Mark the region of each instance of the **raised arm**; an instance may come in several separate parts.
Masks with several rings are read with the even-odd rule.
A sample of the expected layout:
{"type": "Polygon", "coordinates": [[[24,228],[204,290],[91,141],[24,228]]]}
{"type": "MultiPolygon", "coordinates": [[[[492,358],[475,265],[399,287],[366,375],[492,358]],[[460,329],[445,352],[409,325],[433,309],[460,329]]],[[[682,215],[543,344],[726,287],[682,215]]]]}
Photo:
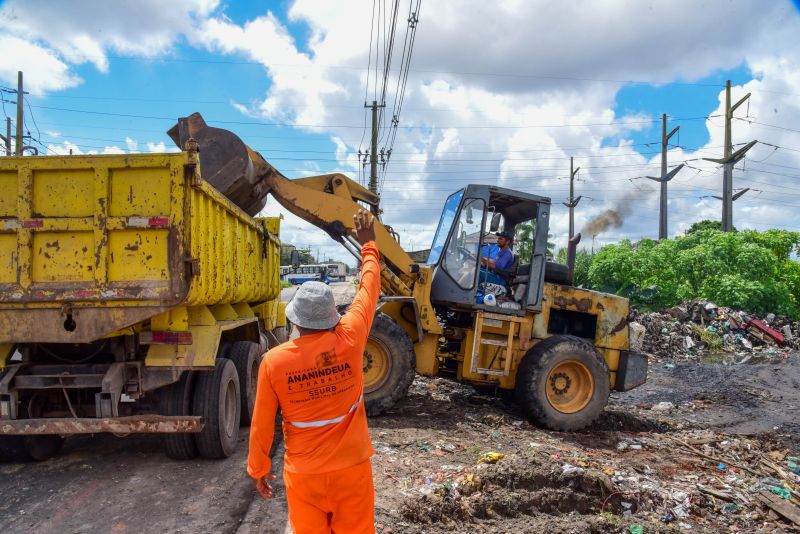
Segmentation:
{"type": "Polygon", "coordinates": [[[372,325],[381,289],[380,263],[378,247],[375,241],[374,220],[373,216],[364,211],[360,211],[354,217],[356,237],[361,246],[362,262],[361,278],[358,291],[348,311],[341,320],[340,324],[347,333],[355,338],[359,336],[366,340],[372,325]]]}

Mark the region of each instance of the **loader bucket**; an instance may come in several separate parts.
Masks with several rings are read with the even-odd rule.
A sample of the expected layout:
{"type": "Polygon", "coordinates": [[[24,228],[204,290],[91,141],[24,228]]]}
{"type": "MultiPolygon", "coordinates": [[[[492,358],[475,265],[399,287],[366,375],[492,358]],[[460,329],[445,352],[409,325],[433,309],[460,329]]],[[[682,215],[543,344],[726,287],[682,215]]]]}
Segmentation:
{"type": "Polygon", "coordinates": [[[208,126],[200,114],[196,112],[188,117],[181,118],[167,133],[179,148],[183,149],[187,141],[192,138],[197,141],[199,148],[200,167],[202,178],[252,217],[256,215],[265,207],[268,187],[264,179],[267,175],[278,172],[257,153],[249,147],[235,134],[227,130],[208,126]]]}

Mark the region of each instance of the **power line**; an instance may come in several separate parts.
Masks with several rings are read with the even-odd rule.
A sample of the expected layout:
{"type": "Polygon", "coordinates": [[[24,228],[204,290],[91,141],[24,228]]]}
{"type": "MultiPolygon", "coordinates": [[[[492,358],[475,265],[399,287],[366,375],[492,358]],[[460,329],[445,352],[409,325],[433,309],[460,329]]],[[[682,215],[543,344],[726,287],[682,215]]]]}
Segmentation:
{"type": "Polygon", "coordinates": [[[407,23],[403,54],[401,60],[401,64],[392,112],[392,129],[390,133],[390,140],[388,148],[386,151],[386,162],[383,167],[383,176],[381,184],[381,191],[382,191],[386,176],[386,166],[391,158],[393,149],[396,139],[400,116],[402,111],[413,49],[419,18],[419,14],[421,6],[421,0],[416,0],[416,9],[412,8],[414,0],[409,0],[409,14],[407,19],[407,23]]]}
{"type": "Polygon", "coordinates": [[[739,118],[733,117],[738,120],[761,126],[795,133],[800,133],[800,130],[777,125],[770,124],[764,123],[748,118],[739,118]]]}
{"type": "MultiPolygon", "coordinates": [[[[414,73],[512,78],[573,81],[634,85],[647,85],[651,86],[662,85],[662,82],[649,80],[578,77],[550,74],[536,74],[477,71],[462,71],[419,69],[413,69],[414,73]]],[[[84,62],[96,59],[104,60],[108,59],[156,63],[165,63],[169,62],[195,64],[248,65],[263,67],[265,63],[260,61],[250,60],[233,60],[169,57],[162,57],[158,58],[134,56],[77,54],[59,54],[65,58],[73,58],[78,62],[84,62]]],[[[319,68],[364,71],[364,67],[358,66],[321,63],[310,65],[306,63],[302,64],[271,62],[270,66],[290,67],[299,69],[306,68],[319,68]]],[[[668,84],[676,86],[717,88],[725,88],[724,82],[683,82],[675,81],[668,84]]],[[[758,92],[791,96],[800,96],[800,94],[788,92],[763,89],[754,89],[750,92],[758,92]]]]}
{"type": "MultiPolygon", "coordinates": [[[[630,121],[611,121],[602,123],[517,125],[439,125],[435,126],[419,125],[406,125],[401,127],[408,129],[423,128],[432,130],[439,129],[513,129],[591,127],[601,126],[647,124],[660,121],[660,117],[630,121]]],[[[300,123],[278,122],[233,121],[227,120],[207,120],[207,123],[270,126],[308,127],[321,128],[352,128],[359,129],[363,126],[351,125],[319,124],[308,124],[300,123]]],[[[176,121],[177,117],[172,117],[118,113],[46,106],[32,106],[41,109],[88,114],[129,118],[138,118],[152,120],[163,120],[176,121]]],[[[703,120],[720,115],[708,115],[710,116],[675,118],[671,119],[675,121],[690,121],[703,120]]]]}

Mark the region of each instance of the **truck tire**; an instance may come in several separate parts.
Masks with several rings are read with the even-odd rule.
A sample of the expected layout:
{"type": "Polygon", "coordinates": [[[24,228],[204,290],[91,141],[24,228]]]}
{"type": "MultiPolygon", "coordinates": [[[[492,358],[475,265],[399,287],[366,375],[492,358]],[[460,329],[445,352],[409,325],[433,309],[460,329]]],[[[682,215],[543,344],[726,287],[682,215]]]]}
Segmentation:
{"type": "MultiPolygon", "coordinates": [[[[61,449],[65,442],[65,438],[59,435],[51,435],[14,435],[0,436],[0,461],[9,462],[16,462],[45,461],[55,456],[61,449]]],[[[42,417],[37,405],[22,401],[23,406],[27,404],[20,415],[21,418],[41,419],[42,417]]]]}
{"type": "Polygon", "coordinates": [[[197,372],[193,397],[193,414],[202,416],[203,429],[194,435],[200,457],[212,459],[221,459],[230,456],[234,451],[238,442],[241,407],[239,381],[237,371],[233,362],[226,358],[217,358],[214,370],[197,372]]]}
{"type": "Polygon", "coordinates": [[[406,394],[414,378],[416,362],[411,340],[406,332],[390,316],[379,312],[375,317],[363,355],[364,393],[367,415],[372,416],[378,415],[390,408],[406,394]]]}
{"type": "MultiPolygon", "coordinates": [[[[192,415],[193,389],[196,373],[189,371],[185,371],[179,381],[164,389],[161,398],[160,414],[167,416],[185,416],[192,415]]],[[[161,434],[162,446],[166,455],[174,460],[187,460],[196,458],[199,454],[193,433],[161,434]]]]}
{"type": "Polygon", "coordinates": [[[268,348],[270,349],[275,347],[288,341],[289,339],[289,330],[288,325],[283,327],[278,327],[272,330],[272,335],[268,336],[269,342],[268,348]]]}
{"type": "Polygon", "coordinates": [[[535,423],[548,429],[560,431],[577,431],[591,424],[604,411],[610,392],[609,370],[603,357],[589,341],[573,336],[562,335],[551,337],[539,343],[524,356],[517,372],[515,389],[517,399],[527,417],[535,423]]]}
{"type": "Polygon", "coordinates": [[[254,411],[259,367],[263,353],[260,345],[249,341],[237,341],[232,344],[227,356],[235,365],[238,376],[240,388],[241,409],[240,426],[245,427],[250,425],[254,411]]]}
{"type": "Polygon", "coordinates": [[[49,459],[56,455],[64,444],[65,439],[58,435],[44,435],[34,436],[12,435],[0,437],[0,462],[19,462],[42,461],[49,459]]]}

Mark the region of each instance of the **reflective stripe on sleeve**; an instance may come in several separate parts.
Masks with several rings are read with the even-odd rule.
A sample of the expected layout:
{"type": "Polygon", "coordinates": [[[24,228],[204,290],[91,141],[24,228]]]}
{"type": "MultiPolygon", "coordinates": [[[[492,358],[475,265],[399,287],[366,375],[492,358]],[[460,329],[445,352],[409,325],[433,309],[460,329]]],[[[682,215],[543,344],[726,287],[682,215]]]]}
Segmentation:
{"type": "Polygon", "coordinates": [[[332,424],[336,424],[344,420],[346,416],[353,412],[363,400],[363,392],[356,402],[351,406],[346,414],[332,419],[303,422],[290,422],[288,423],[299,428],[309,428],[326,426],[332,424]]]}

